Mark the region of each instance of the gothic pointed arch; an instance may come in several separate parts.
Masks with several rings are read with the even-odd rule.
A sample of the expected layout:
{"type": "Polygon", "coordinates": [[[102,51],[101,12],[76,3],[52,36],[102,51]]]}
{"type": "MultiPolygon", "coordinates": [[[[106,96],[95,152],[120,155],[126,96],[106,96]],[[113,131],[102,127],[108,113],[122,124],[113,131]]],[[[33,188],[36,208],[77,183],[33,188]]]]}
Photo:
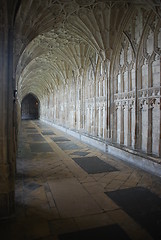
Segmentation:
{"type": "Polygon", "coordinates": [[[39,112],[40,104],[39,100],[36,95],[35,95],[31,93],[30,93],[26,95],[23,99],[21,103],[21,116],[22,120],[26,120],[39,119],[39,114],[40,116],[39,112]]]}

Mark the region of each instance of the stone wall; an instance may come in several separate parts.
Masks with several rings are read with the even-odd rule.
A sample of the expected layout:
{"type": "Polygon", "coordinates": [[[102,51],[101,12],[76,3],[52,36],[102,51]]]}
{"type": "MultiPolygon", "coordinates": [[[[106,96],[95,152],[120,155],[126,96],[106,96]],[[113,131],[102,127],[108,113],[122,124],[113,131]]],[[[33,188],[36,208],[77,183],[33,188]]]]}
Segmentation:
{"type": "Polygon", "coordinates": [[[123,32],[120,43],[118,45],[118,53],[114,62],[115,68],[113,68],[114,82],[114,92],[113,90],[115,107],[113,113],[115,121],[113,132],[113,141],[135,149],[135,148],[149,154],[154,154],[157,156],[161,156],[160,141],[161,128],[160,115],[160,98],[161,64],[160,60],[161,52],[160,44],[161,40],[160,34],[161,28],[161,23],[159,18],[154,14],[150,14],[148,18],[147,18],[142,10],[138,10],[133,15],[127,26],[123,32]]]}
{"type": "Polygon", "coordinates": [[[161,9],[159,1],[151,0],[121,1],[112,1],[96,0],[88,1],[76,0],[52,1],[0,0],[0,53],[0,73],[0,112],[1,116],[0,133],[0,218],[10,217],[14,211],[14,189],[18,125],[20,118],[20,104],[25,96],[30,93],[36,96],[40,102],[40,115],[42,119],[76,132],[89,142],[89,138],[95,144],[97,139],[112,147],[125,148],[147,156],[154,156],[160,160],[161,152],[161,113],[160,109],[161,55],[161,9]],[[16,98],[16,90],[18,95],[18,102],[16,98]]]}
{"type": "Polygon", "coordinates": [[[0,125],[0,218],[7,218],[14,214],[14,195],[15,171],[16,149],[16,133],[15,131],[17,119],[15,119],[16,115],[16,111],[15,86],[15,82],[13,78],[13,43],[12,18],[9,9],[8,2],[2,0],[0,3],[1,14],[0,15],[0,73],[1,71],[0,78],[0,125]]]}
{"type": "Polygon", "coordinates": [[[117,32],[110,57],[103,59],[101,54],[96,53],[92,59],[85,68],[75,74],[68,80],[68,84],[60,84],[57,89],[53,89],[52,94],[50,92],[41,99],[41,119],[47,120],[54,123],[84,134],[98,138],[121,147],[122,146],[140,151],[147,154],[152,154],[157,157],[161,157],[161,149],[160,136],[161,132],[160,101],[161,61],[160,63],[161,49],[161,22],[159,17],[152,11],[141,8],[136,8],[129,12],[125,16],[124,23],[117,32]]]}
{"type": "MultiPolygon", "coordinates": [[[[56,89],[50,94],[44,97],[41,101],[41,108],[40,112],[41,118],[46,119],[50,121],[71,129],[82,132],[82,133],[86,133],[92,136],[96,136],[103,139],[106,139],[107,125],[106,115],[107,109],[107,78],[105,74],[104,70],[102,70],[102,63],[99,58],[97,65],[98,70],[96,73],[90,65],[86,72],[79,73],[78,75],[73,75],[72,79],[68,80],[68,84],[58,86],[58,89],[56,89]]],[[[93,60],[96,61],[96,59],[93,60]]]]}

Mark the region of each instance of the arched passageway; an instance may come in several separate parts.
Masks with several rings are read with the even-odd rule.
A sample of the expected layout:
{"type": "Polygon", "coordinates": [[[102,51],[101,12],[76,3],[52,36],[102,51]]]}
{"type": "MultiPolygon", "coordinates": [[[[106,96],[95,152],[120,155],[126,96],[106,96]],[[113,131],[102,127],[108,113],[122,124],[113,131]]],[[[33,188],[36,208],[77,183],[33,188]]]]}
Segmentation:
{"type": "MultiPolygon", "coordinates": [[[[161,78],[161,6],[160,1],[154,0],[67,0],[39,0],[35,1],[17,0],[0,0],[0,8],[2,9],[0,21],[0,30],[2,37],[0,47],[0,73],[1,86],[0,91],[0,113],[1,117],[0,140],[0,219],[8,217],[14,213],[15,185],[15,173],[18,133],[20,128],[21,108],[23,120],[37,118],[96,147],[120,159],[125,160],[157,175],[161,176],[161,78]],[[24,98],[31,94],[39,99],[30,108],[24,98]]],[[[33,138],[28,133],[30,140],[41,141],[40,128],[33,138]]],[[[131,180],[129,178],[126,187],[130,186],[131,180]]],[[[108,179],[104,180],[108,187],[108,179]]],[[[121,175],[119,179],[125,179],[121,175]]],[[[111,185],[107,190],[111,189],[111,185]]]]}
{"type": "Polygon", "coordinates": [[[25,120],[29,119],[31,120],[32,119],[38,119],[39,117],[39,101],[33,94],[29,94],[25,96],[22,101],[21,106],[21,118],[22,120],[27,119],[25,120]]]}

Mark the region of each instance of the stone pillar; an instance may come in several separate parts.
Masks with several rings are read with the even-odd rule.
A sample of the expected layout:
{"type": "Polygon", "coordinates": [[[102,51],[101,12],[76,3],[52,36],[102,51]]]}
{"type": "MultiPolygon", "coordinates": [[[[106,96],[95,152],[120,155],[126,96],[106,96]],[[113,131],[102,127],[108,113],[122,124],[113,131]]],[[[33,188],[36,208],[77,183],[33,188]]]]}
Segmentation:
{"type": "Polygon", "coordinates": [[[1,10],[0,21],[0,79],[1,86],[0,87],[0,146],[0,219],[7,218],[13,215],[14,211],[14,195],[15,161],[14,136],[14,127],[13,114],[15,105],[13,100],[14,94],[13,69],[13,34],[8,15],[7,5],[7,1],[0,1],[0,8],[1,10]]]}

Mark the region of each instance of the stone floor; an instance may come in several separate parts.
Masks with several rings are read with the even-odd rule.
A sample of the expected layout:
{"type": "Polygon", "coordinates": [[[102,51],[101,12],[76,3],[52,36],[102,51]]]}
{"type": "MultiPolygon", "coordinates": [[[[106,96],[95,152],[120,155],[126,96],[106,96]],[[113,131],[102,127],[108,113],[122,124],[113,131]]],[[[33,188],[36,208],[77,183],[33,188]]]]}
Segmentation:
{"type": "Polygon", "coordinates": [[[9,221],[0,221],[0,240],[6,240],[75,240],[90,239],[105,240],[127,240],[148,240],[153,239],[157,240],[161,239],[161,179],[118,160],[63,133],[40,121],[22,121],[22,125],[21,134],[19,138],[19,148],[17,160],[16,191],[16,215],[9,221]]]}

